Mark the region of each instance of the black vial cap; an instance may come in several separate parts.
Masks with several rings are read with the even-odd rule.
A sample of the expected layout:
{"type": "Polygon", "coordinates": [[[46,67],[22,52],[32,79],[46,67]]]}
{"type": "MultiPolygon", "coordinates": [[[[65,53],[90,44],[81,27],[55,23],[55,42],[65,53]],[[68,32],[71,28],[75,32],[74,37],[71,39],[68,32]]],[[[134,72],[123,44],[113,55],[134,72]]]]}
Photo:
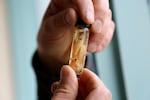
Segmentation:
{"type": "Polygon", "coordinates": [[[76,23],[75,26],[79,28],[90,28],[90,25],[85,23],[81,18],[78,18],[76,23]]]}

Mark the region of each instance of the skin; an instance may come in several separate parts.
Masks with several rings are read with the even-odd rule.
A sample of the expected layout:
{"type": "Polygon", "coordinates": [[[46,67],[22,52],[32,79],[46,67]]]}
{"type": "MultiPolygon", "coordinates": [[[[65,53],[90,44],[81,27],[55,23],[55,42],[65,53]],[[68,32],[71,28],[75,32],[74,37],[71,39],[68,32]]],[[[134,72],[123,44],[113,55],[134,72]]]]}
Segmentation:
{"type": "MultiPolygon", "coordinates": [[[[63,64],[68,64],[69,57],[71,44],[72,43],[73,31],[74,26],[79,16],[85,23],[86,23],[91,25],[90,30],[90,34],[88,46],[88,52],[99,52],[106,48],[107,46],[110,42],[112,38],[115,26],[113,21],[112,20],[112,13],[109,7],[109,3],[108,0],[51,0],[51,2],[48,7],[43,18],[39,32],[37,41],[38,43],[38,50],[37,48],[39,58],[47,70],[52,74],[59,74],[61,68],[63,64]]],[[[99,80],[96,81],[94,77],[96,77],[96,76],[92,74],[91,77],[91,82],[93,84],[98,84],[102,87],[95,87],[95,92],[93,92],[89,90],[89,98],[92,98],[92,95],[96,97],[100,95],[94,94],[94,93],[98,91],[101,95],[99,96],[104,97],[106,93],[107,95],[107,90],[105,86],[104,86],[99,78],[95,78],[99,80]]],[[[77,82],[77,80],[72,80],[76,82],[76,85],[83,85],[87,82],[83,81],[82,80],[82,75],[81,77],[81,81],[77,82]]],[[[86,80],[86,77],[90,77],[88,74],[84,74],[85,73],[92,73],[87,70],[86,69],[83,73],[83,76],[86,80]]],[[[83,94],[81,97],[87,96],[87,94],[83,94]]],[[[74,91],[77,91],[76,90],[78,86],[76,86],[74,91]]],[[[109,99],[100,99],[103,100],[111,100],[109,99]]],[[[91,100],[92,99],[87,99],[87,100],[91,100]]],[[[67,100],[71,100],[73,99],[69,99],[67,100]]],[[[67,76],[70,77],[72,76],[67,76]]],[[[78,94],[73,94],[76,95],[78,94]]]]}
{"type": "Polygon", "coordinates": [[[47,66],[52,66],[50,67],[46,67],[50,70],[53,70],[53,72],[59,72],[62,65],[67,64],[68,64],[68,62],[70,51],[71,44],[73,35],[72,32],[74,26],[78,17],[82,18],[83,21],[91,25],[90,32],[90,36],[88,46],[88,52],[99,52],[103,50],[110,42],[112,38],[114,30],[114,23],[112,20],[112,14],[110,9],[109,8],[109,4],[108,0],[52,0],[48,7],[43,19],[38,35],[38,51],[39,57],[43,63],[47,66]]]}
{"type": "Polygon", "coordinates": [[[112,97],[110,92],[105,86],[101,80],[100,81],[99,77],[94,74],[94,73],[87,69],[84,69],[79,79],[77,79],[76,75],[72,68],[69,67],[71,66],[63,66],[60,74],[61,80],[58,82],[53,83],[52,87],[51,85],[51,90],[54,95],[53,94],[52,100],[111,100],[112,97]]]}

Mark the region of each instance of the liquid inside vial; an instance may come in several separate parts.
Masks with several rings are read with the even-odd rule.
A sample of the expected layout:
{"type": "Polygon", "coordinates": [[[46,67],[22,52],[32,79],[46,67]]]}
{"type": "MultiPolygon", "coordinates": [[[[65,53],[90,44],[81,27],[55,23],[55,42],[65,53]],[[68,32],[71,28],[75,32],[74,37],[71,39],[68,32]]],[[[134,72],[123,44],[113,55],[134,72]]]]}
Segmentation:
{"type": "Polygon", "coordinates": [[[72,44],[71,51],[70,55],[69,64],[75,71],[77,75],[81,75],[80,74],[82,71],[84,67],[85,63],[86,56],[87,50],[88,41],[89,35],[89,29],[85,27],[79,28],[76,27],[74,31],[73,41],[72,44]]]}

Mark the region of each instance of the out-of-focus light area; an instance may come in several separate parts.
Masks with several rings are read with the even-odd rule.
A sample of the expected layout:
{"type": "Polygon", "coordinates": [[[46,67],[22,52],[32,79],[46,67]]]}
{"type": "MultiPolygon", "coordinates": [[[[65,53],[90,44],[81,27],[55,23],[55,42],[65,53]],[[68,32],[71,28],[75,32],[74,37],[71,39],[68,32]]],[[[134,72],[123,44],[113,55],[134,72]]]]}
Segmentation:
{"type": "Polygon", "coordinates": [[[36,100],[37,98],[37,87],[35,74],[32,68],[31,61],[32,61],[32,57],[36,49],[36,39],[41,20],[45,10],[50,1],[51,0],[0,0],[0,100],[36,100]]]}
{"type": "Polygon", "coordinates": [[[0,16],[0,100],[14,100],[13,87],[14,83],[13,85],[12,69],[10,66],[12,65],[11,61],[10,48],[9,37],[7,27],[8,27],[7,22],[6,10],[5,8],[4,1],[2,2],[1,0],[0,5],[0,13],[1,11],[0,16]]]}

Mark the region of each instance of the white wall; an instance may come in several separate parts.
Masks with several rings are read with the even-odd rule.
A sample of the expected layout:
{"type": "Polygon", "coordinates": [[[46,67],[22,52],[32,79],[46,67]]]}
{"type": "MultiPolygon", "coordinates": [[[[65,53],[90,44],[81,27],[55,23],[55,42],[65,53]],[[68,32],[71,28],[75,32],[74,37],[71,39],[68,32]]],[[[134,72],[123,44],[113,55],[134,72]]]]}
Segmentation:
{"type": "Polygon", "coordinates": [[[7,14],[6,4],[6,0],[0,0],[0,100],[15,100],[14,97],[14,92],[13,88],[14,86],[13,81],[12,64],[11,59],[10,42],[9,37],[9,33],[7,14]]]}

